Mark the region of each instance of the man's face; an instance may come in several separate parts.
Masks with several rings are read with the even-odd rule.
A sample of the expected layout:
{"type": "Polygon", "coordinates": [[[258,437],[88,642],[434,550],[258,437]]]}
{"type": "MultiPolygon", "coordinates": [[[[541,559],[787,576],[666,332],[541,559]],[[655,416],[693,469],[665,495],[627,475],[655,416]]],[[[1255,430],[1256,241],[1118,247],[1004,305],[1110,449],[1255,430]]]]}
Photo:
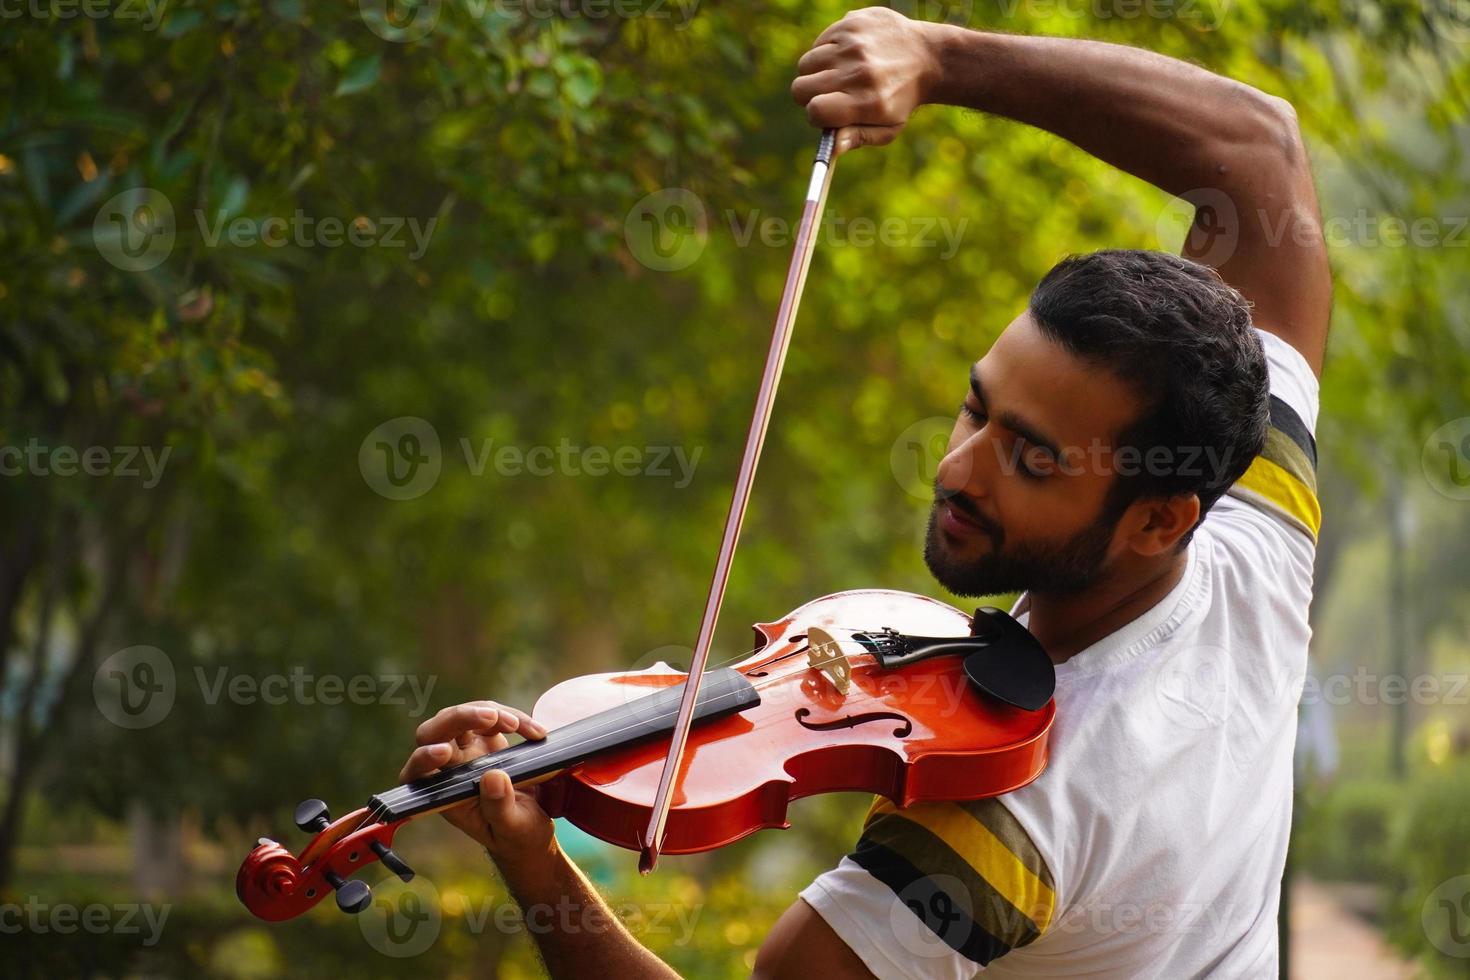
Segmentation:
{"type": "Polygon", "coordinates": [[[938,581],[957,595],[976,596],[1029,589],[1044,593],[1074,594],[1089,587],[1107,569],[1118,515],[1103,513],[1114,472],[1112,452],[1117,436],[1138,418],[1142,406],[1129,387],[1112,373],[1084,362],[1045,336],[1027,312],[1011,323],[971,372],[971,384],[939,468],[925,549],[925,562],[938,581]]]}

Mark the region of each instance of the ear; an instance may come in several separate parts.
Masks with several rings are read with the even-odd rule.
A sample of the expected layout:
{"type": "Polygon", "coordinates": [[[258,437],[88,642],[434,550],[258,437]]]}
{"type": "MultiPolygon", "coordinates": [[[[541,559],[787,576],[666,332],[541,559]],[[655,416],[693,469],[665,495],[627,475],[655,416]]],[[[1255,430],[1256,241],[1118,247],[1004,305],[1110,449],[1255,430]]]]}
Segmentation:
{"type": "Polygon", "coordinates": [[[1164,498],[1138,499],[1131,505],[1121,525],[1125,532],[1123,544],[1130,551],[1142,556],[1151,557],[1171,552],[1177,547],[1179,540],[1199,521],[1200,505],[1198,495],[1191,493],[1164,498]]]}

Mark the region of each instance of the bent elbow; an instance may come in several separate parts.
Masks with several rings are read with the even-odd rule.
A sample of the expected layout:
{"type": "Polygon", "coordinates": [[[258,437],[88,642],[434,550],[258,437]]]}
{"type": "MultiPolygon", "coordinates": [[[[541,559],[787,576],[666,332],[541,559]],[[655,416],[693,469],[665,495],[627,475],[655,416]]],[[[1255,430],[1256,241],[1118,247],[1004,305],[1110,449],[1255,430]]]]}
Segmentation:
{"type": "Polygon", "coordinates": [[[1281,97],[1261,93],[1262,140],[1273,147],[1290,166],[1304,170],[1309,166],[1297,111],[1292,103],[1281,97]]]}

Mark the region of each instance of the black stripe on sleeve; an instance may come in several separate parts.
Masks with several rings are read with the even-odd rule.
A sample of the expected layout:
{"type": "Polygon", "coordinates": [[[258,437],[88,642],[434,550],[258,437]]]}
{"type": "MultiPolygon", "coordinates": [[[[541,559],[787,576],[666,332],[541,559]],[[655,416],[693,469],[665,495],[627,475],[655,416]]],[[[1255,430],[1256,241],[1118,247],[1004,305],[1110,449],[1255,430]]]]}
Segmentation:
{"type": "Polygon", "coordinates": [[[904,858],[886,847],[863,840],[851,855],[851,859],[888,887],[937,937],[966,958],[983,966],[1010,951],[1011,947],[988,932],[965,910],[956,906],[954,899],[933,877],[924,874],[904,858]]]}
{"type": "Polygon", "coordinates": [[[1298,414],[1284,401],[1276,395],[1271,395],[1269,399],[1270,426],[1280,431],[1294,442],[1307,456],[1314,470],[1317,466],[1317,450],[1314,438],[1298,414]]]}

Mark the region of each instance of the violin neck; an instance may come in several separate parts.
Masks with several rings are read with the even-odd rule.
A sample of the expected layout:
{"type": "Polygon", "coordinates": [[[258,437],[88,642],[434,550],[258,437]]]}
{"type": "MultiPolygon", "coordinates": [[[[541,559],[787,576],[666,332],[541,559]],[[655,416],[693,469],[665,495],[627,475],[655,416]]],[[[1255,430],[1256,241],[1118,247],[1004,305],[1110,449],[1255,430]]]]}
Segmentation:
{"type": "MultiPolygon", "coordinates": [[[[371,797],[368,811],[379,815],[382,822],[394,822],[437,810],[477,795],[480,775],[492,769],[503,769],[516,784],[562,770],[608,750],[672,732],[685,685],[681,683],[629,701],[626,705],[606,710],[548,732],[544,739],[528,740],[371,797]]],[[[747,678],[731,667],[707,672],[700,687],[694,711],[694,723],[722,717],[759,704],[761,696],[747,678]]]]}

